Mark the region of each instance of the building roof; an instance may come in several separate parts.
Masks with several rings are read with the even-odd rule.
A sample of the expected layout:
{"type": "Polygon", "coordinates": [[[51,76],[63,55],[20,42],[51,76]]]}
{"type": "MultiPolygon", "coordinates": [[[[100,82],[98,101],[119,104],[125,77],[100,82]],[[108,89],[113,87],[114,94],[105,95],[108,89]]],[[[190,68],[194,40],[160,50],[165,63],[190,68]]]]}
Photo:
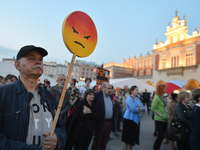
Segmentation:
{"type": "Polygon", "coordinates": [[[84,65],[82,64],[88,65],[99,66],[101,65],[99,65],[94,62],[89,62],[81,60],[77,60],[80,62],[80,65],[84,65]]]}

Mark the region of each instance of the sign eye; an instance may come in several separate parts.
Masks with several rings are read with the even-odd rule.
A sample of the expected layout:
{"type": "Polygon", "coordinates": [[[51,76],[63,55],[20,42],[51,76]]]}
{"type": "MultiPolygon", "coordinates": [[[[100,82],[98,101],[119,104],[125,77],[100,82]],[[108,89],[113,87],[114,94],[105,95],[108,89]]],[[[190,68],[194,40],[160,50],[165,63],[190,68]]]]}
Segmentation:
{"type": "Polygon", "coordinates": [[[91,37],[89,36],[84,36],[84,38],[89,39],[91,37]]]}
{"type": "Polygon", "coordinates": [[[72,25],[73,32],[79,34],[78,31],[77,32],[73,26],[72,25]]]}

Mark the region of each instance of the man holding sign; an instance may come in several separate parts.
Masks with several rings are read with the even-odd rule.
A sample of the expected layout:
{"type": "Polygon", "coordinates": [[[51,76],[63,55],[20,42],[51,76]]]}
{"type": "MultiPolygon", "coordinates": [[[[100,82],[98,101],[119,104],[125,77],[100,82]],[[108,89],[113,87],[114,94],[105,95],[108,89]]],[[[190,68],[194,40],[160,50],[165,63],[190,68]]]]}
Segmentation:
{"type": "Polygon", "coordinates": [[[31,46],[25,46],[21,48],[17,55],[17,59],[15,62],[15,67],[19,72],[20,76],[19,80],[13,83],[6,85],[0,87],[0,149],[6,150],[11,149],[13,150],[18,149],[27,150],[31,149],[38,150],[50,150],[59,149],[63,148],[66,140],[66,133],[64,124],[60,115],[54,133],[51,137],[50,132],[58,103],[56,99],[49,91],[42,87],[38,86],[37,79],[42,75],[43,71],[43,57],[48,54],[46,50],[40,47],[31,46]]]}

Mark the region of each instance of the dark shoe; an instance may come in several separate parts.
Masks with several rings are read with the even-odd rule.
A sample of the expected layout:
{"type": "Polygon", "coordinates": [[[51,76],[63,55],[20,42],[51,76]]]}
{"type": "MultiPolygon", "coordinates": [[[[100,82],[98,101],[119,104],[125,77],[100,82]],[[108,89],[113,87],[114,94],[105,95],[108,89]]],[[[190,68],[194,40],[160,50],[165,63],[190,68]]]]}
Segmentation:
{"type": "Polygon", "coordinates": [[[154,136],[157,136],[157,132],[154,132],[154,136]]]}

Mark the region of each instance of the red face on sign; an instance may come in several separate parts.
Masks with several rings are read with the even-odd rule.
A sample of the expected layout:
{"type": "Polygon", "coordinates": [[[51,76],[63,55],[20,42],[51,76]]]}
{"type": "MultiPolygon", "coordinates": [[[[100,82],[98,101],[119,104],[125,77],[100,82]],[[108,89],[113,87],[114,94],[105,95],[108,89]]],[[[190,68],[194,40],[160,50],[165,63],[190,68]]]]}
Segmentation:
{"type": "Polygon", "coordinates": [[[97,33],[95,25],[91,18],[85,13],[80,11],[75,11],[67,16],[64,21],[63,26],[63,39],[65,43],[65,44],[70,51],[80,57],[86,57],[90,55],[94,50],[96,46],[97,40],[97,33]]]}

